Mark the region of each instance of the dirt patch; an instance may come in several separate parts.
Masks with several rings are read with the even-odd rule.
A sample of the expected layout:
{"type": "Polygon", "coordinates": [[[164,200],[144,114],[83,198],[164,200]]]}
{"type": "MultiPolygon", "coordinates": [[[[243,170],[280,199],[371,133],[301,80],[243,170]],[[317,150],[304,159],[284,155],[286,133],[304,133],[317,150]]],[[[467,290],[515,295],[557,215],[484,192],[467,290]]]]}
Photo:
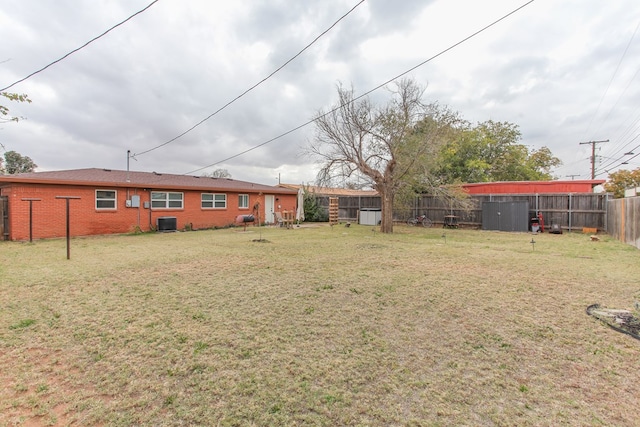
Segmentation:
{"type": "Polygon", "coordinates": [[[4,366],[13,366],[21,364],[26,367],[21,372],[5,372],[0,378],[2,389],[0,396],[0,424],[10,426],[14,425],[27,426],[64,426],[71,425],[76,421],[73,409],[87,394],[85,389],[80,389],[75,378],[81,376],[80,371],[63,360],[63,352],[59,350],[51,351],[44,348],[29,348],[23,353],[11,352],[0,354],[0,358],[4,366]]]}

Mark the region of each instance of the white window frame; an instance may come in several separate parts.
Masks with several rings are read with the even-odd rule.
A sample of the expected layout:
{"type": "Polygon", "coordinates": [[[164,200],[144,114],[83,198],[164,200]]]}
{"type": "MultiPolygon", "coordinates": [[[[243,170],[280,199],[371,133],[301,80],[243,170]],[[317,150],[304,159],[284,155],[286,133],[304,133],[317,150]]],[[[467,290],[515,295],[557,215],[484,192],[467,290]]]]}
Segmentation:
{"type": "Polygon", "coordinates": [[[227,195],[223,193],[201,193],[201,209],[227,209],[227,195]]]}
{"type": "Polygon", "coordinates": [[[155,191],[151,191],[151,209],[184,209],[184,193],[180,192],[155,191]],[[153,197],[155,195],[159,195],[164,193],[164,198],[153,197]],[[176,198],[176,195],[179,195],[179,198],[176,198]]]}
{"type": "Polygon", "coordinates": [[[117,190],[105,189],[95,189],[95,210],[117,210],[117,190]],[[109,197],[99,197],[100,192],[106,193],[107,192],[113,192],[113,198],[109,197]],[[99,202],[112,202],[112,206],[99,206],[99,202]]]}
{"type": "Polygon", "coordinates": [[[239,209],[248,209],[249,207],[249,194],[239,194],[238,197],[238,205],[239,209]]]}

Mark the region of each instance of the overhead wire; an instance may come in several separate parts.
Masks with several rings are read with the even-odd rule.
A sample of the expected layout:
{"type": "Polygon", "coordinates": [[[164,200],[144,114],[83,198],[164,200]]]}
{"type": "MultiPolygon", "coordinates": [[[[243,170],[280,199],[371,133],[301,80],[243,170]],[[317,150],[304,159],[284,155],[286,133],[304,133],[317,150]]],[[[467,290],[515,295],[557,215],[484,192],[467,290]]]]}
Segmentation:
{"type": "Polygon", "coordinates": [[[135,154],[132,157],[140,156],[156,150],[173,142],[187,134],[228,107],[229,106],[266,81],[277,73],[302,54],[314,44],[322,37],[335,27],[336,25],[350,14],[366,0],[362,0],[349,10],[349,11],[343,15],[329,27],[316,37],[300,51],[268,75],[256,83],[212,113],[185,131],[173,138],[163,143],[151,148],[135,154]]]}
{"type": "Polygon", "coordinates": [[[631,115],[623,122],[629,122],[629,125],[625,129],[615,136],[615,140],[618,141],[615,145],[611,150],[607,150],[607,154],[613,157],[618,153],[626,149],[626,148],[632,141],[630,140],[635,132],[637,132],[640,128],[640,107],[638,107],[634,113],[636,118],[631,119],[631,115]]]}
{"type": "Polygon", "coordinates": [[[596,172],[600,172],[603,168],[604,170],[612,168],[612,164],[624,161],[625,156],[632,155],[634,151],[638,150],[638,146],[630,149],[625,149],[630,145],[637,139],[640,135],[636,135],[635,137],[631,139],[625,144],[617,151],[613,155],[613,157],[602,155],[598,157],[610,159],[606,163],[596,168],[596,172]],[[622,154],[618,154],[622,151],[626,152],[622,154]]]}
{"type": "Polygon", "coordinates": [[[597,174],[598,175],[602,174],[602,169],[606,172],[612,169],[619,167],[626,156],[631,152],[637,150],[637,147],[630,150],[626,148],[633,143],[640,135],[639,133],[632,137],[631,134],[637,132],[640,128],[639,126],[637,126],[640,121],[640,114],[635,119],[633,123],[628,126],[621,135],[617,138],[620,142],[616,143],[616,148],[614,152],[607,151],[606,153],[611,160],[606,163],[596,168],[597,174]],[[620,161],[620,165],[612,166],[612,165],[620,161]],[[626,153],[619,155],[624,150],[626,153]]]}
{"type": "MultiPolygon", "coordinates": [[[[640,118],[640,116],[619,136],[613,139],[619,141],[606,148],[605,153],[609,155],[606,162],[596,168],[596,176],[601,175],[603,170],[607,173],[609,169],[620,167],[626,154],[616,158],[616,156],[635,140],[636,137],[629,141],[625,141],[627,133],[631,131],[640,118]],[[621,164],[613,166],[616,162],[621,164]]],[[[612,84],[619,70],[640,27],[640,21],[636,27],[630,39],[625,48],[608,85],[601,98],[595,113],[589,124],[590,128],[600,108],[602,103],[612,84]]],[[[640,67],[630,80],[614,104],[603,119],[603,121],[607,121],[628,89],[631,84],[639,74],[640,67]]],[[[590,161],[595,162],[595,158],[590,161]]],[[[598,157],[606,157],[602,155],[598,157]]]]}
{"type": "Polygon", "coordinates": [[[154,0],[148,5],[144,8],[138,11],[124,20],[115,25],[111,27],[107,30],[85,43],[81,46],[71,51],[60,58],[35,71],[3,88],[0,88],[0,92],[5,91],[18,84],[24,81],[58,63],[65,59],[71,55],[79,51],[87,46],[93,42],[101,38],[116,28],[122,25],[136,16],[146,11],[152,6],[160,0],[154,0]]]}
{"type": "Polygon", "coordinates": [[[607,121],[611,114],[615,109],[620,101],[627,92],[629,88],[633,82],[640,73],[640,66],[636,71],[632,78],[629,81],[612,107],[604,118],[603,121],[607,121]]]}
{"type": "MultiPolygon", "coordinates": [[[[635,117],[626,128],[614,137],[612,137],[612,140],[617,141],[613,146],[607,148],[605,152],[610,158],[614,158],[624,151],[628,152],[633,150],[628,150],[627,147],[639,136],[631,137],[631,136],[640,129],[638,125],[640,121],[640,106],[626,118],[623,123],[629,122],[632,116],[636,116],[635,117]]],[[[611,164],[623,159],[627,155],[626,153],[621,155],[616,159],[611,161],[605,165],[600,166],[598,169],[609,169],[611,164]]],[[[634,77],[638,75],[637,71],[634,77]]]]}
{"type": "Polygon", "coordinates": [[[605,98],[619,70],[622,63],[623,62],[630,47],[637,31],[640,26],[640,23],[639,23],[626,46],[621,57],[618,62],[613,74],[600,100],[592,118],[588,126],[586,133],[588,133],[591,126],[596,117],[605,98]]]}
{"type": "Polygon", "coordinates": [[[621,140],[622,140],[628,137],[638,128],[637,126],[640,121],[640,104],[634,112],[629,115],[623,122],[628,122],[630,119],[630,117],[635,115],[635,119],[626,127],[624,131],[621,132],[619,136],[616,137],[621,140]]]}
{"type": "MultiPolygon", "coordinates": [[[[425,60],[401,73],[394,77],[389,79],[359,96],[353,98],[350,102],[354,102],[364,97],[421,67],[457,47],[476,36],[516,13],[535,1],[536,0],[530,0],[520,6],[473,33],[425,60]]],[[[336,107],[285,132],[277,136],[238,153],[210,164],[183,174],[186,175],[195,173],[224,162],[234,159],[266,145],[307,126],[313,123],[318,119],[326,116],[342,108],[345,105],[340,105],[336,107]]]]}
{"type": "MultiPolygon", "coordinates": [[[[596,176],[602,175],[604,172],[608,173],[612,170],[616,169],[628,163],[632,160],[640,156],[640,153],[635,153],[639,148],[640,150],[640,145],[636,145],[635,147],[630,150],[622,156],[617,158],[610,159],[610,161],[596,170],[596,176]],[[634,157],[625,157],[629,155],[634,157]]],[[[636,140],[640,135],[639,133],[628,143],[630,143],[636,140]]]]}

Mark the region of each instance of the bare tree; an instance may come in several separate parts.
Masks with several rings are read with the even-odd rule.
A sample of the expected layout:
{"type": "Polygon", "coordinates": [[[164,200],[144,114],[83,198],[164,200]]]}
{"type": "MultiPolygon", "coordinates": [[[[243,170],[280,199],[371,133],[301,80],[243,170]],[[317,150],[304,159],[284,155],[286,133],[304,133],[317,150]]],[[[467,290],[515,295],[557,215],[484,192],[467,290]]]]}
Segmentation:
{"type": "Polygon", "coordinates": [[[229,170],[220,168],[215,170],[208,174],[207,173],[203,174],[204,177],[219,178],[232,178],[232,175],[227,171],[229,170]]]}
{"type": "Polygon", "coordinates": [[[422,102],[424,89],[412,79],[404,79],[395,83],[395,87],[391,88],[392,98],[385,106],[377,108],[366,98],[354,99],[354,91],[338,87],[338,104],[328,112],[319,112],[316,118],[316,138],[308,150],[322,165],[318,175],[319,184],[330,185],[338,180],[346,181],[357,172],[372,182],[372,187],[380,193],[382,207],[381,232],[393,233],[393,209],[395,193],[404,185],[408,185],[416,175],[428,173],[429,159],[434,156],[446,133],[458,116],[434,104],[427,105],[422,102]]]}

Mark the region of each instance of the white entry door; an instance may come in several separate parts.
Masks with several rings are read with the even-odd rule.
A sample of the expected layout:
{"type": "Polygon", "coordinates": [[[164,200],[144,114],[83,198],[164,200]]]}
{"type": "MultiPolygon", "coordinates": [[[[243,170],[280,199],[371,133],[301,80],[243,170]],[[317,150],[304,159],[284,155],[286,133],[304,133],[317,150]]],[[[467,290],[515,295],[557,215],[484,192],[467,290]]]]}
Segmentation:
{"type": "Polygon", "coordinates": [[[265,222],[268,223],[274,223],[275,219],[274,214],[275,196],[273,195],[265,195],[265,222]]]}

